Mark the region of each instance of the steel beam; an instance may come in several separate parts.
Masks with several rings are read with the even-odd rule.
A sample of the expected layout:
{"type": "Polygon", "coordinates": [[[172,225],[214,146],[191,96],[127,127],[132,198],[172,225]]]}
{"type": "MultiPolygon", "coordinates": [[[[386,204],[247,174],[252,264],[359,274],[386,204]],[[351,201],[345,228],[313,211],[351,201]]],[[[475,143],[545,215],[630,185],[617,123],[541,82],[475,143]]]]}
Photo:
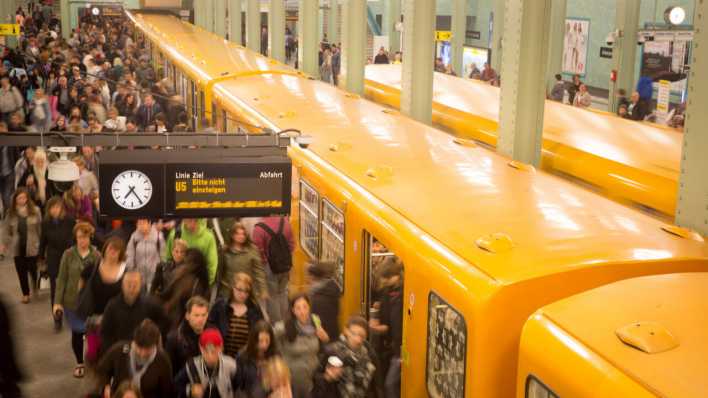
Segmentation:
{"type": "Polygon", "coordinates": [[[229,40],[236,43],[240,45],[243,43],[242,38],[242,0],[228,0],[229,29],[229,40]]]}
{"type": "Polygon", "coordinates": [[[402,78],[401,109],[402,113],[426,124],[430,124],[432,119],[433,60],[434,54],[434,37],[436,8],[435,0],[404,0],[404,51],[402,67],[402,78]]]}
{"type": "Polygon", "coordinates": [[[345,0],[343,14],[343,46],[341,58],[341,75],[340,80],[344,82],[344,86],[346,90],[359,95],[363,95],[364,91],[364,74],[365,60],[367,23],[366,16],[366,8],[367,4],[366,0],[345,0]]]}
{"type": "Polygon", "coordinates": [[[269,53],[270,57],[284,63],[285,61],[285,4],[284,0],[270,0],[270,9],[268,15],[268,32],[270,47],[269,53]]]}
{"type": "Polygon", "coordinates": [[[567,10],[567,0],[552,0],[551,5],[550,30],[549,35],[550,44],[546,77],[547,85],[546,89],[549,94],[556,82],[555,75],[562,72],[564,38],[565,36],[565,22],[567,10]]]}
{"type": "Polygon", "coordinates": [[[383,24],[383,28],[384,34],[388,36],[389,42],[389,50],[392,54],[400,50],[401,46],[400,39],[400,32],[396,30],[396,25],[401,19],[401,0],[386,0],[383,24]]]}
{"type": "Polygon", "coordinates": [[[610,112],[615,112],[618,106],[617,93],[618,89],[624,89],[629,97],[634,90],[635,80],[635,64],[637,48],[637,35],[639,26],[640,6],[641,0],[616,0],[616,27],[621,35],[615,41],[613,48],[613,70],[617,71],[617,80],[614,82],[610,82],[609,99],[608,106],[610,112]]]}
{"type": "Polygon", "coordinates": [[[337,44],[339,41],[338,29],[339,13],[338,0],[328,0],[329,4],[327,37],[330,43],[337,44]]]}
{"type": "Polygon", "coordinates": [[[204,0],[205,14],[205,29],[211,32],[214,32],[214,21],[215,17],[214,12],[214,4],[215,0],[204,0]]]}
{"type": "Polygon", "coordinates": [[[688,98],[684,132],[683,137],[683,151],[681,163],[676,220],[677,225],[695,230],[708,238],[708,178],[706,174],[708,170],[708,135],[704,129],[708,124],[708,80],[703,74],[708,68],[708,0],[695,1],[694,22],[694,34],[692,48],[692,62],[688,87],[688,98]]]}
{"type": "Polygon", "coordinates": [[[491,40],[491,45],[492,49],[491,54],[491,65],[496,71],[500,71],[501,67],[503,52],[503,38],[505,26],[505,8],[506,0],[494,0],[493,29],[491,40]]]}
{"type": "Polygon", "coordinates": [[[452,24],[451,53],[451,62],[453,70],[460,76],[464,76],[465,72],[463,69],[463,49],[465,41],[466,27],[466,20],[467,0],[453,0],[452,24]]]}
{"type": "Polygon", "coordinates": [[[299,0],[298,42],[298,66],[300,70],[314,77],[319,77],[318,52],[319,43],[318,38],[318,10],[319,4],[318,0],[299,0]]]}
{"type": "Polygon", "coordinates": [[[538,62],[538,60],[547,60],[551,0],[506,0],[505,14],[504,51],[504,60],[501,70],[500,131],[497,152],[524,163],[536,166],[540,166],[545,90],[545,81],[547,62],[538,62]]]}
{"type": "Polygon", "coordinates": [[[248,48],[256,52],[260,52],[261,25],[260,6],[260,0],[246,0],[247,9],[246,12],[246,43],[248,48]]]}
{"type": "Polygon", "coordinates": [[[214,33],[222,37],[226,37],[226,0],[213,0],[214,10],[214,33]]]}

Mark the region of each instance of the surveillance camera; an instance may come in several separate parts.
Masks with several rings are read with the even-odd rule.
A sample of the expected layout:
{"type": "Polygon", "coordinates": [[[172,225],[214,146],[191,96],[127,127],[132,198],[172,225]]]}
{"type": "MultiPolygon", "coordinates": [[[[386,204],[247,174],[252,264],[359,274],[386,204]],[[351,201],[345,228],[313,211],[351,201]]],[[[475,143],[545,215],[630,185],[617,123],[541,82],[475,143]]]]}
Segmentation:
{"type": "Polygon", "coordinates": [[[638,36],[637,43],[638,45],[642,45],[647,41],[647,37],[642,34],[639,34],[638,36]]]}
{"type": "Polygon", "coordinates": [[[614,32],[609,32],[606,38],[606,43],[608,46],[612,46],[614,44],[615,40],[615,36],[614,32]]]}

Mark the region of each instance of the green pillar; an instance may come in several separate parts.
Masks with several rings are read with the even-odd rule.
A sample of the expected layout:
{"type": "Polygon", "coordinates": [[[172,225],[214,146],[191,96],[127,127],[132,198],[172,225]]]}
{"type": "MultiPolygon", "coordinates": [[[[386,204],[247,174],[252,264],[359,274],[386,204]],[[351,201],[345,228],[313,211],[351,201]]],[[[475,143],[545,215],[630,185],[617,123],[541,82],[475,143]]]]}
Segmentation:
{"type": "Polygon", "coordinates": [[[364,90],[364,73],[367,29],[366,12],[367,0],[345,0],[343,16],[343,46],[341,58],[341,79],[346,90],[363,96],[364,90]]]}
{"type": "Polygon", "coordinates": [[[338,31],[337,27],[339,18],[338,16],[339,12],[338,1],[336,0],[329,0],[328,25],[327,35],[330,43],[334,43],[335,44],[339,42],[338,31]]]}
{"type": "Polygon", "coordinates": [[[401,12],[401,0],[386,0],[383,24],[383,32],[388,36],[389,42],[389,50],[392,54],[400,50],[401,46],[400,39],[400,32],[396,30],[396,23],[400,22],[401,12]]]}
{"type": "Polygon", "coordinates": [[[549,52],[546,78],[547,84],[546,88],[549,94],[556,82],[555,75],[562,72],[562,63],[565,28],[565,21],[567,9],[567,0],[551,0],[551,10],[549,40],[549,52]]]}
{"type": "Polygon", "coordinates": [[[260,31],[261,27],[260,20],[260,0],[246,0],[247,9],[246,12],[246,43],[248,48],[256,52],[260,52],[260,38],[261,34],[260,31]]]}
{"type": "Polygon", "coordinates": [[[242,4],[241,0],[228,0],[229,28],[229,40],[236,43],[240,45],[242,44],[242,4]]]}
{"type": "Polygon", "coordinates": [[[285,0],[270,0],[270,8],[268,16],[268,28],[270,47],[270,57],[275,59],[281,62],[285,62],[285,0]]]}
{"type": "Polygon", "coordinates": [[[435,0],[404,0],[403,12],[405,16],[403,32],[404,32],[402,75],[401,109],[402,113],[424,123],[430,124],[432,120],[433,59],[434,55],[434,38],[436,7],[435,0]]]}
{"type": "Polygon", "coordinates": [[[705,127],[708,123],[708,81],[703,74],[708,68],[708,1],[695,1],[694,22],[694,34],[692,48],[692,62],[688,88],[688,99],[684,132],[683,137],[683,153],[681,162],[676,219],[677,225],[695,230],[708,238],[708,179],[705,174],[708,169],[708,134],[705,134],[705,127]]]}
{"type": "Polygon", "coordinates": [[[215,12],[214,6],[215,0],[205,0],[205,5],[206,9],[205,13],[206,17],[205,23],[206,27],[205,29],[211,32],[214,32],[215,12]]]}
{"type": "Polygon", "coordinates": [[[466,72],[462,69],[463,63],[463,49],[465,40],[466,28],[466,18],[467,0],[453,0],[452,24],[451,53],[452,57],[451,61],[453,69],[459,76],[463,76],[466,72]]]}
{"type": "Polygon", "coordinates": [[[609,110],[613,112],[616,110],[617,102],[616,92],[621,88],[625,89],[628,96],[634,91],[635,77],[635,63],[637,48],[637,37],[639,22],[641,0],[617,0],[616,21],[616,29],[618,29],[620,34],[615,41],[613,48],[613,70],[617,70],[617,78],[616,82],[610,82],[609,91],[609,110]]]}
{"type": "Polygon", "coordinates": [[[545,91],[545,79],[547,63],[537,60],[547,60],[551,0],[506,0],[504,24],[507,28],[504,33],[504,61],[501,68],[501,86],[499,136],[497,148],[498,152],[515,160],[538,167],[540,165],[545,91]]]}
{"type": "Polygon", "coordinates": [[[203,21],[204,15],[203,6],[203,2],[198,1],[194,1],[193,4],[194,21],[194,25],[201,27],[205,26],[204,25],[203,21]]]}
{"type": "Polygon", "coordinates": [[[62,34],[63,38],[68,40],[71,36],[70,13],[69,0],[60,0],[60,13],[62,34]]]}
{"type": "MultiPolygon", "coordinates": [[[[503,51],[502,41],[505,27],[505,8],[506,0],[494,0],[493,23],[492,42],[491,65],[497,72],[501,70],[501,66],[503,51]]],[[[486,27],[481,27],[482,29],[486,29],[486,27]]]]}
{"type": "Polygon", "coordinates": [[[300,70],[314,77],[319,77],[318,62],[318,0],[299,0],[298,41],[299,45],[298,52],[298,66],[300,70]]]}
{"type": "Polygon", "coordinates": [[[226,37],[226,16],[225,12],[226,10],[226,0],[213,0],[214,6],[214,32],[218,35],[222,37],[226,37]]]}

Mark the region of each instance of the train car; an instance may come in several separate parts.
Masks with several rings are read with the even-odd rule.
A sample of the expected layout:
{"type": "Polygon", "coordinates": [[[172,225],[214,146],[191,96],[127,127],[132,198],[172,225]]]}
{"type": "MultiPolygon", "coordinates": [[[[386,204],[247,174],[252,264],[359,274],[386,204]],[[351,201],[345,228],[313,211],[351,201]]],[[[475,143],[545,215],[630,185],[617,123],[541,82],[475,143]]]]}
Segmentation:
{"type": "MultiPolygon", "coordinates": [[[[601,111],[585,110],[548,100],[545,106],[542,169],[583,181],[610,197],[642,206],[672,218],[675,212],[683,135],[677,130],[656,124],[632,121],[601,111]]],[[[496,146],[499,115],[499,101],[500,89],[480,81],[460,78],[440,73],[434,73],[433,108],[433,122],[456,136],[480,141],[492,147],[496,146]]],[[[365,90],[367,98],[398,109],[400,105],[401,79],[401,65],[367,65],[365,90]]]]}
{"type": "Polygon", "coordinates": [[[341,320],[354,313],[369,314],[376,267],[382,257],[397,256],[405,264],[402,363],[402,397],[457,397],[512,397],[515,392],[518,347],[522,326],[532,313],[548,303],[618,280],[650,274],[705,271],[708,264],[708,250],[700,237],[627,208],[560,179],[508,159],[403,116],[397,112],[349,94],[333,86],[297,75],[262,73],[219,81],[213,85],[214,103],[234,118],[254,118],[271,132],[289,131],[311,136],[313,142],[305,148],[293,145],[288,151],[293,161],[293,227],[298,241],[296,270],[302,270],[302,263],[316,259],[337,263],[337,277],[344,293],[341,302],[341,320]]]}
{"type": "Polygon", "coordinates": [[[692,273],[641,277],[617,282],[570,297],[544,307],[536,312],[525,324],[521,337],[516,398],[601,397],[625,397],[642,398],[671,397],[696,398],[708,396],[708,382],[705,359],[708,355],[708,273],[692,273]]]}
{"type": "Polygon", "coordinates": [[[299,75],[301,73],[284,64],[268,58],[168,14],[153,12],[133,12],[127,11],[127,15],[134,25],[137,32],[145,37],[147,45],[152,55],[153,65],[159,76],[168,78],[178,94],[183,98],[193,125],[205,128],[211,126],[220,131],[236,131],[237,125],[249,132],[256,133],[260,131],[259,121],[249,119],[229,120],[221,110],[214,107],[212,96],[212,87],[216,82],[228,79],[235,79],[241,76],[262,73],[282,73],[299,75]]]}

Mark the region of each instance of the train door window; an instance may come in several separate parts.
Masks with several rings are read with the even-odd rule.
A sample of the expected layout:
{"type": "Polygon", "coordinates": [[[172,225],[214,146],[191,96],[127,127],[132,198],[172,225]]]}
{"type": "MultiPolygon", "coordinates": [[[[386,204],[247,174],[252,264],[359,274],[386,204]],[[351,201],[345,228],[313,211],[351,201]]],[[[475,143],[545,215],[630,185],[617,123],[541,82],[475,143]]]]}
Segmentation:
{"type": "Polygon", "coordinates": [[[380,303],[380,293],[383,287],[379,278],[380,270],[380,265],[388,258],[394,258],[395,254],[388,249],[388,248],[372,235],[366,233],[363,241],[368,245],[365,251],[366,255],[366,264],[363,275],[366,279],[364,283],[361,284],[362,288],[362,297],[364,301],[362,311],[363,313],[367,314],[367,318],[377,317],[380,303]]]}
{"type": "Polygon", "coordinates": [[[319,195],[316,190],[303,180],[300,180],[300,200],[299,204],[300,224],[300,245],[308,256],[313,259],[319,258],[318,226],[319,220],[319,195]]]}
{"type": "Polygon", "coordinates": [[[194,82],[190,81],[190,100],[192,120],[192,125],[195,130],[197,129],[199,125],[197,105],[197,95],[196,86],[194,82]]]}
{"type": "Polygon", "coordinates": [[[206,121],[208,123],[212,121],[206,119],[205,116],[205,97],[204,92],[200,90],[198,94],[198,112],[200,127],[205,128],[209,127],[202,122],[206,121]]]}
{"type": "Polygon", "coordinates": [[[549,389],[546,385],[533,375],[528,375],[526,382],[526,389],[525,398],[559,398],[559,396],[549,389]]]}
{"type": "Polygon", "coordinates": [[[343,211],[334,206],[329,200],[323,198],[322,203],[322,247],[321,260],[334,263],[335,265],[335,279],[343,291],[344,287],[344,276],[345,242],[344,238],[345,228],[345,220],[343,211]]]}
{"type": "Polygon", "coordinates": [[[435,398],[464,398],[465,380],[467,331],[465,321],[461,314],[436,294],[431,291],[428,302],[428,333],[426,363],[426,383],[429,396],[435,398]]]}
{"type": "MultiPolygon", "coordinates": [[[[225,124],[227,131],[227,132],[234,133],[239,133],[238,125],[233,117],[226,111],[224,111],[225,124]]],[[[293,186],[293,188],[298,188],[295,186],[293,186]]],[[[294,178],[292,179],[296,181],[294,178]]]]}

